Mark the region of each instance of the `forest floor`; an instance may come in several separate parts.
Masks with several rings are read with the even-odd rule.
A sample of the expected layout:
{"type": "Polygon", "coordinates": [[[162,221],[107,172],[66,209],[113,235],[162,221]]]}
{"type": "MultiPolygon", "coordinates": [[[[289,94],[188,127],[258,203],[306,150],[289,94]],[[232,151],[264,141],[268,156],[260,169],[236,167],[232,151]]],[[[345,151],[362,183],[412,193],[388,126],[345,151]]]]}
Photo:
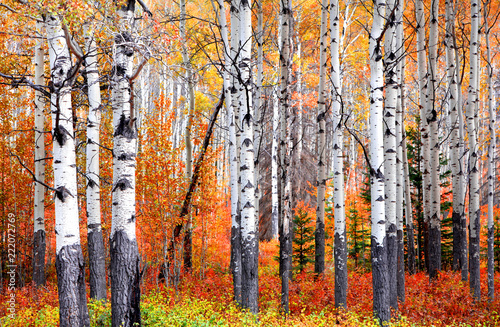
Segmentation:
{"type": "MultiPolygon", "coordinates": [[[[330,326],[334,325],[347,326],[377,326],[372,317],[372,299],[371,274],[359,270],[349,272],[349,282],[347,310],[335,310],[334,305],[334,274],[329,268],[321,280],[315,280],[311,273],[304,273],[295,277],[290,290],[290,315],[285,319],[279,314],[280,286],[278,271],[278,264],[274,258],[277,252],[277,242],[261,243],[259,280],[260,296],[258,321],[254,316],[239,309],[232,300],[232,284],[230,275],[227,269],[206,268],[202,279],[197,273],[191,276],[183,277],[177,289],[168,288],[161,284],[144,282],[141,311],[144,326],[330,326]]],[[[486,299],[487,290],[485,270],[482,266],[481,275],[483,300],[477,303],[472,300],[467,283],[460,281],[460,273],[446,272],[440,273],[439,279],[431,284],[425,274],[406,275],[406,298],[404,303],[400,303],[400,310],[393,313],[394,319],[391,325],[398,326],[500,326],[500,291],[495,292],[496,300],[490,303],[486,299]]],[[[47,286],[37,289],[31,286],[16,289],[16,315],[14,320],[7,318],[7,293],[1,294],[0,326],[58,326],[58,311],[57,288],[54,278],[49,278],[47,286]]],[[[110,302],[103,303],[90,301],[88,306],[92,326],[110,326],[111,316],[110,302]]],[[[500,273],[495,275],[495,283],[500,290],[500,273]]]]}

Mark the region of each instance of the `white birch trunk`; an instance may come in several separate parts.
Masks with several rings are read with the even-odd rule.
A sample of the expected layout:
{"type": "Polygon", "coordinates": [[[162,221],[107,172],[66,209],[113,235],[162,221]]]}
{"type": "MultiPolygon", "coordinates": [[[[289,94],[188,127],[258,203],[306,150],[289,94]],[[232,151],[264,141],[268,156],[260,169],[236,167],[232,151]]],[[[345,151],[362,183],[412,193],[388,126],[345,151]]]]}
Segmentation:
{"type": "Polygon", "coordinates": [[[53,152],[55,200],[56,265],[58,282],[60,326],[89,326],[89,319],[85,291],[84,262],[80,242],[80,237],[77,192],[77,177],[73,122],[73,114],[71,104],[71,80],[67,78],[71,73],[72,65],[69,51],[60,21],[56,16],[47,16],[46,25],[53,90],[51,97],[51,104],[53,131],[53,152]]]}
{"type": "MultiPolygon", "coordinates": [[[[45,263],[46,241],[45,221],[44,208],[45,188],[41,183],[35,182],[34,187],[34,238],[33,249],[33,279],[36,285],[40,286],[45,284],[45,263]]],[[[43,94],[39,91],[35,91],[35,129],[35,152],[34,156],[35,164],[35,176],[37,180],[43,183],[45,180],[45,151],[44,140],[45,136],[44,129],[45,118],[44,117],[45,99],[43,94]]],[[[36,42],[35,49],[35,79],[34,81],[36,85],[45,85],[44,74],[44,68],[43,31],[44,26],[43,22],[37,22],[36,27],[39,38],[36,42]]]]}
{"type": "Polygon", "coordinates": [[[272,218],[271,216],[272,224],[272,234],[273,238],[278,238],[278,225],[280,213],[279,212],[279,208],[278,165],[278,147],[280,135],[280,117],[279,110],[278,97],[275,91],[273,89],[272,98],[273,113],[272,124],[273,133],[272,138],[271,169],[272,209],[272,218]]]}
{"type": "Polygon", "coordinates": [[[370,136],[371,140],[370,147],[371,205],[371,241],[372,263],[373,293],[373,308],[375,317],[382,323],[390,320],[389,293],[389,286],[387,266],[387,249],[385,203],[383,162],[384,154],[383,134],[384,130],[383,117],[383,105],[384,73],[382,50],[382,34],[384,29],[386,4],[385,0],[377,0],[374,5],[373,22],[369,44],[370,67],[371,71],[370,86],[371,90],[370,99],[370,136]]]}

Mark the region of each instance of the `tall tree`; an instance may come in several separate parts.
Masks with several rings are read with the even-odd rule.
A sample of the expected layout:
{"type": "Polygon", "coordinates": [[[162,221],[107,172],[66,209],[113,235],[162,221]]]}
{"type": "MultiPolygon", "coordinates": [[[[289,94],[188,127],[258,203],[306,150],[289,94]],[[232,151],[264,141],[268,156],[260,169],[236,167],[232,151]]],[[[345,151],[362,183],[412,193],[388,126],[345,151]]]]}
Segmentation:
{"type": "Polygon", "coordinates": [[[429,254],[429,276],[432,280],[437,277],[437,273],[441,268],[441,218],[440,209],[441,201],[440,180],[439,176],[440,168],[439,158],[440,154],[440,147],[438,125],[438,107],[436,99],[436,92],[438,84],[437,67],[438,33],[439,0],[432,0],[431,3],[429,39],[429,67],[428,89],[428,102],[426,118],[429,129],[430,163],[430,185],[428,185],[428,189],[430,197],[430,209],[428,218],[429,226],[428,248],[429,254]]]}
{"type": "MultiPolygon", "coordinates": [[[[41,183],[35,182],[34,189],[34,223],[33,246],[33,279],[36,285],[40,286],[45,284],[45,254],[46,250],[45,211],[44,199],[45,195],[45,187],[41,183]]],[[[45,179],[45,164],[44,125],[45,121],[44,116],[45,99],[43,94],[39,90],[35,90],[35,153],[34,157],[35,163],[35,178],[39,181],[43,183],[45,179]]],[[[36,42],[35,49],[35,79],[34,81],[36,85],[44,85],[44,61],[43,38],[43,22],[37,21],[36,26],[39,37],[36,42]]]]}
{"type": "Polygon", "coordinates": [[[480,256],[479,250],[480,228],[479,175],[478,134],[478,126],[475,121],[478,114],[478,85],[479,73],[478,60],[479,42],[480,16],[480,4],[478,0],[471,0],[471,26],[470,49],[470,72],[467,109],[466,115],[467,121],[467,128],[469,139],[469,213],[470,220],[469,233],[469,256],[470,278],[470,286],[471,292],[475,300],[479,301],[481,297],[480,282],[480,256]]]}
{"type": "Polygon", "coordinates": [[[85,33],[87,55],[85,57],[85,68],[88,86],[88,90],[89,112],[87,118],[87,145],[86,149],[87,181],[87,215],[89,266],[89,274],[90,294],[91,298],[102,300],[106,300],[105,252],[101,222],[99,167],[100,162],[99,153],[100,138],[99,137],[101,117],[101,99],[99,79],[99,73],[97,64],[98,54],[93,29],[86,24],[84,33],[85,33]]]}
{"type": "Polygon", "coordinates": [[[343,122],[341,100],[341,83],[339,53],[339,0],[332,0],[330,8],[331,53],[331,60],[332,66],[331,70],[332,88],[333,134],[333,150],[334,172],[334,211],[335,223],[334,248],[335,270],[335,307],[346,307],[347,303],[347,248],[346,229],[345,208],[344,185],[343,160],[343,122]]]}
{"type": "Polygon", "coordinates": [[[329,4],[328,0],[322,0],[321,5],[320,50],[320,60],[319,64],[320,68],[319,75],[318,98],[317,120],[318,124],[318,161],[317,194],[316,222],[315,239],[315,273],[319,275],[323,273],[325,264],[325,204],[326,182],[326,119],[327,109],[326,102],[327,98],[326,81],[327,55],[328,20],[327,21],[329,4]]]}
{"type": "Polygon", "coordinates": [[[241,110],[240,122],[242,130],[241,138],[240,163],[241,191],[241,251],[242,273],[242,306],[249,309],[255,315],[258,311],[258,237],[257,233],[258,227],[257,219],[255,212],[254,152],[253,133],[253,117],[251,63],[252,41],[252,16],[250,4],[249,0],[240,0],[239,5],[240,28],[239,39],[239,50],[240,54],[238,62],[238,67],[240,71],[240,101],[239,105],[241,110]]]}
{"type": "Polygon", "coordinates": [[[384,153],[383,135],[384,131],[383,116],[383,92],[384,86],[382,46],[384,28],[386,4],[385,0],[377,0],[374,5],[373,20],[369,43],[370,71],[371,69],[370,86],[370,172],[371,194],[371,249],[373,292],[373,309],[375,317],[382,323],[390,320],[389,291],[389,286],[387,266],[387,248],[385,204],[383,161],[384,153]]]}
{"type": "Polygon", "coordinates": [[[136,183],[135,176],[137,141],[137,131],[135,114],[131,98],[132,78],[136,75],[133,71],[134,44],[134,38],[132,34],[135,6],[135,0],[129,0],[127,4],[117,9],[119,23],[119,32],[115,34],[113,73],[111,82],[114,135],[113,156],[112,223],[110,239],[111,273],[111,294],[112,326],[131,326],[141,323],[140,308],[140,290],[139,255],[135,227],[136,229],[135,191],[136,183]]]}
{"type": "Polygon", "coordinates": [[[53,133],[53,151],[54,173],[55,202],[56,266],[58,284],[60,325],[64,327],[83,326],[89,326],[89,320],[85,290],[84,261],[80,241],[79,219],[77,197],[77,177],[73,122],[73,112],[71,106],[71,86],[76,69],[73,68],[67,42],[62,28],[60,19],[55,14],[46,16],[46,28],[49,45],[49,53],[52,85],[51,102],[53,133]]]}

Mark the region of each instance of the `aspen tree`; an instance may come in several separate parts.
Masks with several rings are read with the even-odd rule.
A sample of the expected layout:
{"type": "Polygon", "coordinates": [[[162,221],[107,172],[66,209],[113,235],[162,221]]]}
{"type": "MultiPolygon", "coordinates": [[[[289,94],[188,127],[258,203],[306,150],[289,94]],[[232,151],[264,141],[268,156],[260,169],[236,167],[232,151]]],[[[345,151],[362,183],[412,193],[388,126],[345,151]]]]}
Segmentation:
{"type": "Polygon", "coordinates": [[[241,144],[240,157],[241,195],[241,251],[242,273],[242,306],[250,310],[251,313],[258,314],[258,229],[257,218],[255,214],[254,149],[253,138],[253,116],[251,63],[252,41],[252,15],[249,0],[240,0],[239,5],[240,28],[239,35],[239,46],[240,54],[238,62],[238,66],[241,78],[240,89],[240,105],[241,113],[240,122],[242,130],[240,144],[241,144]]]}
{"type": "Polygon", "coordinates": [[[382,47],[386,5],[385,0],[377,0],[374,5],[373,20],[369,43],[370,68],[371,72],[370,81],[370,136],[371,140],[370,147],[370,172],[371,194],[371,252],[373,287],[373,308],[374,314],[381,324],[390,320],[389,290],[387,264],[387,248],[385,203],[383,162],[384,153],[383,134],[384,130],[383,117],[383,91],[384,87],[383,64],[382,47]]]}
{"type": "Polygon", "coordinates": [[[257,220],[258,222],[260,218],[260,199],[261,195],[259,162],[260,158],[260,151],[262,140],[262,120],[263,102],[262,97],[263,65],[263,15],[262,2],[261,0],[257,2],[257,21],[258,19],[256,36],[257,48],[257,73],[255,85],[255,106],[254,136],[255,156],[255,160],[254,179],[256,184],[255,187],[255,209],[257,220]]]}
{"type": "Polygon", "coordinates": [[[131,98],[131,91],[133,71],[134,41],[132,33],[135,7],[135,0],[129,0],[126,6],[118,7],[119,32],[115,35],[113,73],[111,80],[111,100],[113,112],[114,139],[113,156],[112,221],[110,240],[111,272],[111,300],[112,322],[113,327],[123,326],[128,327],[141,322],[140,309],[140,288],[139,255],[136,234],[135,188],[136,184],[135,175],[137,143],[137,130],[131,98]]]}
{"type": "Polygon", "coordinates": [[[429,40],[429,62],[428,95],[428,103],[426,117],[429,129],[430,143],[430,184],[428,188],[430,196],[429,227],[429,235],[428,239],[429,245],[428,249],[429,253],[429,276],[431,280],[437,277],[437,272],[441,270],[441,216],[440,209],[441,201],[440,180],[439,175],[440,167],[439,163],[440,149],[438,126],[438,117],[437,115],[438,107],[436,99],[437,79],[438,22],[439,6],[439,0],[432,0],[431,4],[429,40]]]}
{"type": "Polygon", "coordinates": [[[325,204],[326,182],[326,116],[327,112],[326,103],[326,80],[328,24],[327,17],[329,4],[328,0],[322,0],[321,7],[320,47],[320,67],[318,93],[318,109],[317,113],[318,131],[318,163],[317,192],[316,226],[315,235],[315,273],[319,275],[324,272],[325,260],[325,204]]]}
{"type": "Polygon", "coordinates": [[[469,234],[469,256],[470,278],[470,290],[475,300],[479,301],[481,297],[480,284],[480,261],[479,250],[480,228],[479,179],[478,155],[477,128],[475,121],[477,115],[478,99],[478,63],[480,16],[479,0],[471,0],[471,27],[470,50],[470,73],[468,93],[468,100],[466,116],[469,141],[469,215],[470,219],[469,234]]]}
{"type": "Polygon", "coordinates": [[[397,157],[396,138],[396,111],[398,88],[396,72],[397,60],[397,35],[395,11],[396,2],[393,0],[387,0],[386,21],[387,26],[386,30],[384,47],[385,49],[384,64],[385,68],[385,83],[386,89],[384,115],[384,176],[385,206],[387,249],[387,260],[389,287],[389,302],[391,307],[397,310],[398,306],[397,299],[397,258],[398,254],[396,210],[397,157]]]}
{"type": "Polygon", "coordinates": [[[332,0],[330,8],[331,54],[332,69],[331,67],[332,91],[333,131],[333,150],[334,172],[334,211],[335,223],[334,246],[335,272],[335,307],[345,307],[347,303],[347,243],[346,232],[345,209],[344,184],[343,161],[343,122],[341,102],[341,92],[339,50],[339,0],[332,0]]]}
{"type": "MultiPolygon", "coordinates": [[[[46,280],[45,273],[45,263],[46,239],[44,206],[45,186],[35,181],[34,190],[34,223],[33,246],[33,280],[37,286],[44,285],[46,280]]],[[[35,178],[39,181],[43,183],[45,179],[45,164],[44,125],[45,121],[44,114],[45,100],[44,96],[39,90],[35,90],[35,151],[34,157],[35,165],[35,178]]],[[[39,37],[36,42],[35,47],[35,79],[34,81],[36,85],[44,85],[44,68],[43,29],[44,25],[42,21],[37,21],[36,24],[37,33],[39,37]]]]}
{"type": "Polygon", "coordinates": [[[54,186],[55,190],[55,203],[56,263],[58,286],[60,327],[89,326],[89,320],[85,290],[84,261],[80,243],[80,235],[77,196],[77,178],[73,123],[73,115],[71,105],[71,86],[73,70],[68,45],[59,18],[55,15],[48,15],[46,19],[46,28],[49,45],[49,54],[52,84],[51,105],[53,133],[54,186]]]}
{"type": "Polygon", "coordinates": [[[101,98],[99,80],[99,73],[97,64],[98,54],[93,31],[86,23],[84,32],[85,34],[87,54],[85,58],[86,64],[85,68],[88,86],[88,90],[89,112],[87,118],[87,147],[86,145],[87,187],[86,191],[87,199],[87,223],[89,263],[89,273],[90,297],[95,299],[102,300],[106,300],[105,252],[101,222],[99,167],[100,162],[99,157],[99,150],[100,138],[99,138],[101,115],[101,98]]]}

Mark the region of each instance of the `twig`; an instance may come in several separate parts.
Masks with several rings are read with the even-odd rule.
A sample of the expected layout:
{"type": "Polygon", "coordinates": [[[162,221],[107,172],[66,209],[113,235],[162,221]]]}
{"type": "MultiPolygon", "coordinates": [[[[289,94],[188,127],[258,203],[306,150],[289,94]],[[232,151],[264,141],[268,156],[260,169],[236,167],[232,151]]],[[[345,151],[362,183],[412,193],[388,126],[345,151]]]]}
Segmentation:
{"type": "Polygon", "coordinates": [[[35,175],[22,161],[20,157],[16,154],[9,150],[10,155],[16,157],[23,168],[24,168],[32,175],[33,181],[39,183],[49,189],[55,192],[57,190],[43,182],[38,180],[35,175]]]}

